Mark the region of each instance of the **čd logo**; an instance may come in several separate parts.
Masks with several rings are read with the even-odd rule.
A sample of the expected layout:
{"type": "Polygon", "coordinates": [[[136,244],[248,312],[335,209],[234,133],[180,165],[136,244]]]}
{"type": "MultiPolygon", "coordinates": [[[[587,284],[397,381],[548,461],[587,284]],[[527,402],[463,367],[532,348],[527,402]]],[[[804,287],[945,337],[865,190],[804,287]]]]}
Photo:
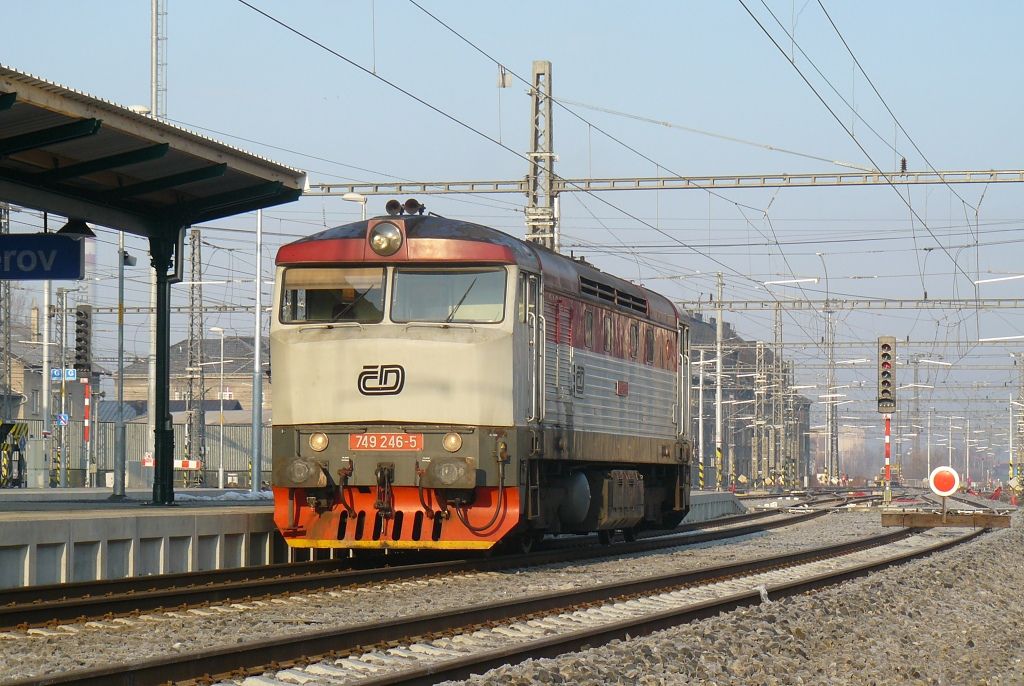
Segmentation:
{"type": "Polygon", "coordinates": [[[360,393],[364,395],[397,395],[402,391],[405,381],[405,369],[400,365],[373,365],[364,367],[358,377],[358,388],[360,393]]]}

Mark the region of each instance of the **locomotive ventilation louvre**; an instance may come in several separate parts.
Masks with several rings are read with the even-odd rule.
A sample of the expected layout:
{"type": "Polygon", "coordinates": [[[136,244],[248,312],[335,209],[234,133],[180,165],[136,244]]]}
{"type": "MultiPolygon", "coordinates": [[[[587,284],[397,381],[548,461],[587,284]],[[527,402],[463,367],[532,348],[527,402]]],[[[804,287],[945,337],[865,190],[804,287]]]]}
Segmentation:
{"type": "Polygon", "coordinates": [[[611,286],[581,276],[579,279],[581,292],[585,295],[589,295],[608,302],[613,303],[621,307],[642,313],[647,315],[648,307],[647,300],[622,291],[611,286]]]}

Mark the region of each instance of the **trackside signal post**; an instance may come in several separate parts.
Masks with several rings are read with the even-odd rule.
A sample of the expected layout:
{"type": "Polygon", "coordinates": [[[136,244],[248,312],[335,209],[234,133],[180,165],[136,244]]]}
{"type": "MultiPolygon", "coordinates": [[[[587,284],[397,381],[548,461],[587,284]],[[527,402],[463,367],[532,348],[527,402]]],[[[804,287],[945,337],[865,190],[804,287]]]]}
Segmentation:
{"type": "Polygon", "coordinates": [[[879,336],[878,341],[878,353],[877,357],[878,371],[877,410],[884,416],[884,488],[883,499],[886,504],[891,503],[891,417],[896,408],[894,371],[895,351],[895,337],[889,336],[879,336]]]}

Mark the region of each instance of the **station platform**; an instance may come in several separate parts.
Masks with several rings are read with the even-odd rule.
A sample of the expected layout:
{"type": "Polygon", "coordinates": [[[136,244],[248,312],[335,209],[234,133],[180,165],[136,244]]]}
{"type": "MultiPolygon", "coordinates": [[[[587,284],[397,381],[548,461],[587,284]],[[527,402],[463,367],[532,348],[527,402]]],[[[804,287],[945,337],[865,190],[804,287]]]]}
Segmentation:
{"type": "Polygon", "coordinates": [[[145,489],[129,490],[124,501],[109,501],[109,489],[71,488],[67,489],[0,489],[0,588],[148,575],[266,564],[283,558],[283,545],[278,542],[272,519],[272,502],[268,491],[263,498],[245,491],[209,489],[183,489],[175,493],[175,506],[147,506],[152,491],[145,489]]]}
{"type": "MultiPolygon", "coordinates": [[[[152,492],[147,489],[128,489],[125,501],[109,501],[110,489],[85,488],[51,489],[0,489],[0,588],[207,570],[289,561],[292,555],[275,530],[272,517],[273,508],[269,492],[257,496],[245,490],[182,489],[175,492],[175,506],[146,506],[152,492]]],[[[695,523],[747,511],[732,493],[695,491],[691,495],[691,510],[684,522],[695,523]]]]}

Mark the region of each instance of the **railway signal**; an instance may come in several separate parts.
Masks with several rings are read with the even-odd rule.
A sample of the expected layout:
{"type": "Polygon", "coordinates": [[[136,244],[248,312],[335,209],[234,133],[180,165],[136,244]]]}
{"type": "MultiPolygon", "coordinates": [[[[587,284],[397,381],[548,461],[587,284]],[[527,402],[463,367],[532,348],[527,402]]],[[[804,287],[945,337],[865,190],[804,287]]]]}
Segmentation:
{"type": "Polygon", "coordinates": [[[932,471],[929,477],[929,485],[932,491],[937,495],[945,498],[957,492],[960,485],[960,481],[959,474],[952,468],[948,466],[939,466],[932,471]]]}
{"type": "Polygon", "coordinates": [[[91,341],[92,309],[90,305],[83,304],[77,306],[75,312],[75,342],[74,369],[87,373],[91,371],[91,341]]]}
{"type": "Polygon", "coordinates": [[[878,378],[877,407],[879,413],[890,414],[896,411],[894,367],[896,337],[888,336],[879,336],[878,341],[878,378]]]}

